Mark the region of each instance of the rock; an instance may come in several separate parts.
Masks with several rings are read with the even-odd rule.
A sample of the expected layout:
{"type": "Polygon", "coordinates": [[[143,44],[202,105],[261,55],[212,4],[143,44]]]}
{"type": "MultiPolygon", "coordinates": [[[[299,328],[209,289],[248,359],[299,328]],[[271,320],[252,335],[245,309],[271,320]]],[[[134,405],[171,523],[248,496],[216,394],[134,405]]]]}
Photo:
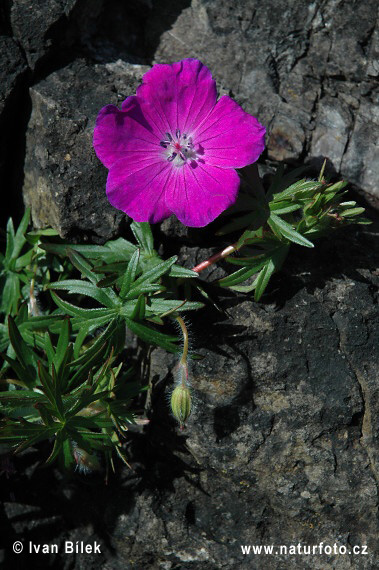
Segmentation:
{"type": "Polygon", "coordinates": [[[311,156],[316,157],[327,157],[337,171],[340,172],[342,160],[347,145],[349,133],[349,128],[351,124],[351,115],[343,104],[330,97],[324,97],[319,104],[315,128],[312,135],[311,152],[311,156]]]}
{"type": "Polygon", "coordinates": [[[144,70],[139,66],[126,64],[120,61],[109,65],[88,65],[83,61],[77,61],[53,74],[34,86],[30,90],[33,108],[27,133],[24,194],[25,204],[31,207],[33,222],[36,227],[51,225],[58,230],[61,236],[73,239],[90,239],[97,242],[109,239],[118,233],[124,215],[110,205],[105,194],[106,170],[99,162],[92,148],[92,137],[96,116],[101,107],[109,103],[118,104],[135,91],[144,70]]]}
{"type": "Polygon", "coordinates": [[[27,75],[27,66],[22,53],[15,41],[10,37],[0,35],[0,177],[3,190],[8,189],[8,198],[0,214],[0,221],[1,225],[5,224],[7,219],[7,207],[17,201],[17,193],[12,191],[15,184],[15,178],[19,179],[22,175],[22,171],[19,167],[20,146],[22,150],[23,129],[24,125],[25,103],[22,93],[27,75]]]}
{"type": "MultiPolygon", "coordinates": [[[[117,513],[114,505],[109,505],[105,520],[115,520],[113,539],[122,560],[132,559],[137,567],[166,568],[249,569],[254,557],[241,554],[241,545],[313,545],[324,544],[351,551],[353,546],[368,546],[364,568],[374,567],[378,527],[377,512],[379,473],[379,418],[377,345],[378,341],[378,312],[375,302],[379,276],[376,269],[379,259],[370,257],[376,239],[374,230],[363,234],[349,230],[321,243],[313,253],[294,251],[285,272],[278,275],[263,303],[255,304],[250,297],[225,299],[221,303],[231,317],[203,312],[191,317],[192,348],[204,358],[193,362],[191,372],[195,410],[186,430],[174,440],[169,425],[175,421],[167,418],[167,395],[176,358],[160,349],[153,351],[150,378],[156,386],[152,420],[149,428],[150,446],[139,451],[143,457],[150,449],[145,482],[128,512],[117,513]]],[[[321,555],[294,557],[280,553],[256,568],[355,568],[355,557],[336,555],[321,555]]]]}
{"type": "Polygon", "coordinates": [[[359,187],[364,189],[373,194],[379,196],[378,186],[379,174],[379,91],[376,103],[366,99],[362,100],[358,111],[356,117],[352,133],[343,158],[342,169],[346,176],[359,187]]]}
{"type": "Polygon", "coordinates": [[[365,190],[379,196],[377,181],[377,146],[379,135],[377,123],[378,27],[376,18],[377,4],[374,0],[346,5],[334,1],[305,3],[276,0],[264,3],[253,0],[242,2],[233,2],[222,0],[194,0],[182,4],[183,10],[169,30],[163,24],[170,9],[156,5],[148,22],[147,40],[158,44],[154,55],[157,62],[171,62],[186,57],[197,57],[210,67],[219,84],[230,90],[230,94],[248,111],[258,116],[268,129],[267,145],[269,158],[280,161],[294,161],[317,158],[321,155],[328,157],[336,173],[346,176],[365,190]],[[363,148],[363,134],[370,125],[368,147],[363,148]]]}
{"type": "Polygon", "coordinates": [[[4,111],[9,100],[13,96],[22,76],[26,70],[26,65],[20,49],[12,38],[5,36],[0,36],[0,52],[1,56],[0,75],[0,125],[5,119],[4,111]]]}
{"type": "Polygon", "coordinates": [[[137,39],[142,36],[142,26],[148,10],[144,0],[136,0],[126,3],[122,0],[14,0],[8,9],[13,35],[24,51],[31,70],[44,73],[46,69],[61,67],[80,54],[85,54],[97,61],[111,61],[137,54],[140,50],[137,39]]]}
{"type": "Polygon", "coordinates": [[[77,0],[16,0],[12,2],[10,10],[10,20],[14,36],[25,52],[29,67],[33,70],[39,61],[59,49],[67,47],[66,37],[67,23],[67,19],[77,2],[77,0]]]}

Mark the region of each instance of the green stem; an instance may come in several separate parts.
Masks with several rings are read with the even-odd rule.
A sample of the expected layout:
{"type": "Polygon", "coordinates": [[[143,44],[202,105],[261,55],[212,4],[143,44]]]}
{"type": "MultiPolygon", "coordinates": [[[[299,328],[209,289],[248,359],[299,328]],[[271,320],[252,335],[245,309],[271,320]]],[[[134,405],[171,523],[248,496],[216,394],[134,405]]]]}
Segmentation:
{"type": "Polygon", "coordinates": [[[176,319],[180,326],[182,331],[183,337],[183,353],[180,361],[182,365],[186,365],[187,361],[188,353],[188,331],[184,321],[182,317],[178,316],[177,315],[176,319]]]}

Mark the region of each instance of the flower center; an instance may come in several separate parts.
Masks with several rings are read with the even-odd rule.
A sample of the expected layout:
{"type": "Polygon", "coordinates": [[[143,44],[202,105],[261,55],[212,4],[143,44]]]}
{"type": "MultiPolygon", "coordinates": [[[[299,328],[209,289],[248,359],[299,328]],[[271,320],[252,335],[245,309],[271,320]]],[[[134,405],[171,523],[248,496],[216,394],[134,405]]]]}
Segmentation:
{"type": "Polygon", "coordinates": [[[195,159],[197,154],[194,148],[192,137],[188,137],[184,132],[183,135],[179,129],[177,129],[174,136],[167,132],[164,139],[159,144],[166,150],[165,154],[167,158],[167,161],[172,162],[177,166],[183,165],[189,160],[195,159]]]}

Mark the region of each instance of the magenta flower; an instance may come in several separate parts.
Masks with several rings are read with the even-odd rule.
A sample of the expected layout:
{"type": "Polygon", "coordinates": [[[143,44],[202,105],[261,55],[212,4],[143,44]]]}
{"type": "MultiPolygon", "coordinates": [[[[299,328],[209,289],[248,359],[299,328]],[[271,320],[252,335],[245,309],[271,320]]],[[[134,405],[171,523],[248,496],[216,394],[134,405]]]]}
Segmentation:
{"type": "Polygon", "coordinates": [[[143,76],[143,83],[137,90],[136,96],[130,96],[123,102],[121,110],[110,104],[101,110],[98,116],[94,133],[94,147],[98,157],[109,170],[106,191],[111,204],[139,222],[158,222],[174,214],[185,225],[195,227],[206,226],[236,200],[239,186],[239,177],[235,169],[243,167],[256,161],[264,148],[265,128],[228,96],[223,96],[217,101],[216,85],[208,68],[196,59],[186,59],[171,65],[156,65],[143,76]]]}

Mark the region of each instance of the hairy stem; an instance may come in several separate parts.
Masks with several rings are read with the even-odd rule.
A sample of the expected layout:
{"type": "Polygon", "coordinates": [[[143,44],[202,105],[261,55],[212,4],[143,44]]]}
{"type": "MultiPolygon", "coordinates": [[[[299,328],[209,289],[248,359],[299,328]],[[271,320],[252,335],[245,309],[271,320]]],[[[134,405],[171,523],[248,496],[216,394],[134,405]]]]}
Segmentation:
{"type": "Polygon", "coordinates": [[[178,316],[177,315],[176,319],[180,326],[182,331],[183,337],[183,353],[181,359],[181,364],[186,364],[188,355],[188,331],[186,326],[182,317],[178,316]]]}

